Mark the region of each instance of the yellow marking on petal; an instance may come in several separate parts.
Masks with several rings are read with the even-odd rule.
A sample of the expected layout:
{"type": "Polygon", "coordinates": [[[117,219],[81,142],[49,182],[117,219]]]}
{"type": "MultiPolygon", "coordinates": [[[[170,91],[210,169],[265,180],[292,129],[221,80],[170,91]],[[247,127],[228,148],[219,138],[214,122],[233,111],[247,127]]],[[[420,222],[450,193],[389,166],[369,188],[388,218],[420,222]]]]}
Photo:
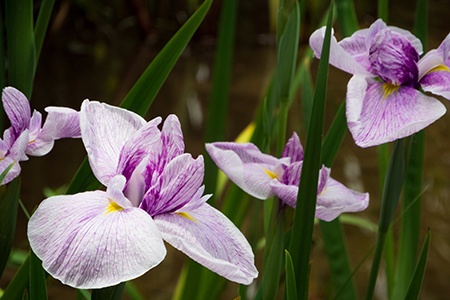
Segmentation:
{"type": "Polygon", "coordinates": [[[174,213],[180,216],[189,220],[197,223],[197,220],[188,213],[186,212],[178,212],[174,213]]]}
{"type": "Polygon", "coordinates": [[[105,214],[106,214],[119,211],[123,210],[124,208],[120,206],[120,205],[113,201],[114,200],[109,199],[110,201],[109,205],[108,206],[105,214]]]}
{"type": "Polygon", "coordinates": [[[382,86],[383,92],[383,99],[385,99],[389,96],[396,92],[397,92],[400,87],[401,86],[395,85],[393,85],[388,83],[384,83],[382,86]]]}
{"type": "Polygon", "coordinates": [[[450,68],[447,66],[443,64],[441,64],[428,71],[427,74],[428,74],[432,72],[440,72],[438,71],[450,72],[450,68]]]}
{"type": "Polygon", "coordinates": [[[266,174],[272,179],[278,179],[277,175],[273,172],[265,168],[263,168],[266,174]]]}

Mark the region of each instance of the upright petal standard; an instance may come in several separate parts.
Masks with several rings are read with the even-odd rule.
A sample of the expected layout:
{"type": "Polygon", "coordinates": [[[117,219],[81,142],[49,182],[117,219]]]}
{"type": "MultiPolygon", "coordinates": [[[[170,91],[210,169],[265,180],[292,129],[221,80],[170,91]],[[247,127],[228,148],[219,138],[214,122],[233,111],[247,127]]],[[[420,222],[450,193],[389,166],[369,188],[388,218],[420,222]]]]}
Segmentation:
{"type": "MultiPolygon", "coordinates": [[[[222,171],[236,184],[246,192],[259,199],[266,199],[273,196],[278,196],[283,202],[292,207],[296,206],[298,190],[303,162],[303,149],[298,136],[295,132],[287,143],[280,159],[261,153],[255,145],[249,143],[241,144],[226,142],[219,142],[206,144],[207,151],[213,160],[222,171]]],[[[329,176],[330,170],[324,167],[320,170],[316,212],[316,217],[322,220],[330,221],[338,217],[341,213],[361,211],[368,207],[369,195],[350,190],[329,176]]]]}
{"type": "Polygon", "coordinates": [[[85,192],[74,195],[52,197],[43,201],[31,218],[28,227],[28,235],[32,249],[41,260],[46,271],[66,284],[79,288],[101,288],[138,277],[161,262],[166,253],[162,240],[167,242],[207,268],[230,280],[243,284],[250,284],[257,276],[252,249],[242,233],[223,214],[206,203],[210,195],[203,196],[204,188],[202,184],[204,173],[203,157],[194,158],[184,151],[184,143],[180,123],[175,115],[168,116],[160,130],[161,117],[148,122],[132,112],[102,103],[86,100],[82,105],[80,116],[81,136],[87,151],[91,167],[96,177],[107,187],[106,191],[85,192]]]}
{"type": "MultiPolygon", "coordinates": [[[[356,31],[353,35],[338,42],[332,37],[329,63],[353,75],[352,79],[348,82],[346,112],[348,126],[356,144],[362,147],[374,146],[399,139],[415,133],[426,127],[441,117],[446,111],[445,106],[436,99],[423,93],[421,89],[450,99],[450,35],[446,38],[439,48],[429,52],[421,60],[422,46],[419,40],[408,31],[396,27],[388,26],[381,20],[377,20],[369,28],[356,31]]],[[[320,57],[323,43],[325,28],[320,28],[310,36],[310,44],[316,57],[320,57]]]]}

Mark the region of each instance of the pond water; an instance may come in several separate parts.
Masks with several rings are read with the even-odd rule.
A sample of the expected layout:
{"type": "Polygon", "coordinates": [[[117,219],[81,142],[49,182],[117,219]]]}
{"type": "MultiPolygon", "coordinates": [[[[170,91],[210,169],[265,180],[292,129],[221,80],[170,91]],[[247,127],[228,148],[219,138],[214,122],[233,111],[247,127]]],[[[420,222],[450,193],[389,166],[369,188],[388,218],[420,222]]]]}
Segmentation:
{"type": "MultiPolygon", "coordinates": [[[[66,106],[78,109],[83,99],[98,100],[118,105],[134,82],[156,54],[166,37],[152,31],[149,35],[138,34],[138,22],[131,17],[112,24],[104,23],[87,14],[89,9],[69,7],[68,1],[57,6],[52,27],[46,40],[37,72],[32,102],[32,107],[41,111],[48,105],[66,106]]],[[[431,229],[432,239],[422,293],[422,299],[446,299],[450,292],[450,220],[450,146],[448,129],[450,118],[448,114],[427,129],[426,154],[425,159],[422,228],[424,237],[427,229],[431,229]]],[[[216,4],[208,18],[182,56],[159,93],[147,117],[166,116],[170,113],[178,114],[183,127],[187,151],[197,155],[204,152],[203,129],[208,103],[215,43],[215,21],[219,11],[216,4]]],[[[265,93],[275,62],[274,37],[266,27],[258,26],[268,20],[251,14],[250,25],[240,20],[242,26],[238,31],[228,114],[227,139],[232,140],[248,125],[265,93]],[[244,38],[248,33],[252,34],[250,39],[244,38]]],[[[57,142],[51,154],[41,158],[33,158],[22,164],[22,200],[30,212],[44,198],[42,187],[58,188],[68,182],[86,155],[80,140],[65,140],[57,142]]],[[[368,210],[359,215],[373,222],[377,222],[380,198],[376,148],[359,149],[348,133],[332,169],[332,176],[349,186],[370,193],[371,201],[368,210]]],[[[168,254],[163,263],[135,281],[145,297],[151,299],[171,299],[185,256],[168,245],[168,254]]],[[[430,5],[430,48],[435,48],[450,30],[447,20],[450,16],[450,1],[437,1],[430,5]]],[[[375,244],[376,234],[353,226],[345,225],[352,265],[356,266],[375,244]]],[[[313,253],[311,299],[324,299],[324,284],[329,276],[320,238],[320,229],[315,230],[316,243],[313,253]]],[[[330,123],[339,104],[345,97],[346,83],[351,76],[332,68],[330,72],[330,87],[326,126],[330,123]]],[[[413,8],[399,5],[392,7],[392,23],[405,28],[412,27],[413,8]]],[[[49,299],[61,299],[63,295],[75,300],[75,291],[49,278],[49,299]]],[[[305,133],[301,126],[300,99],[296,99],[290,117],[290,130],[297,130],[304,141],[305,133]]],[[[19,211],[17,234],[14,246],[26,249],[26,217],[19,211]]],[[[363,296],[371,260],[365,262],[356,274],[356,280],[361,297],[363,296]]],[[[375,12],[372,4],[357,6],[362,26],[372,23],[375,12]]],[[[236,285],[229,283],[229,289],[223,294],[223,300],[235,298],[236,285]]],[[[3,289],[15,271],[8,268],[0,283],[3,289]]],[[[306,45],[306,36],[315,28],[306,28],[302,46],[306,45]]],[[[381,277],[377,293],[383,295],[383,281],[381,277]]],[[[263,1],[255,1],[260,5],[268,5],[263,1]]],[[[168,28],[176,27],[173,21],[168,28]]],[[[178,17],[183,18],[181,9],[178,17]]],[[[450,109],[449,103],[443,102],[450,109]]],[[[317,67],[314,61],[313,70],[317,67]]]]}

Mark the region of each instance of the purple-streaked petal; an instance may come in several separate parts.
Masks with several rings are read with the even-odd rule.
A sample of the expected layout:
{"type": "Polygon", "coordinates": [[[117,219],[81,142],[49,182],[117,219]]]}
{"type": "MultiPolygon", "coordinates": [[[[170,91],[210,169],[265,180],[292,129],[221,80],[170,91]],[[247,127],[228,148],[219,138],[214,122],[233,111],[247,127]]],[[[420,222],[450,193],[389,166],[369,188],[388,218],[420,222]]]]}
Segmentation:
{"type": "Polygon", "coordinates": [[[155,216],[161,214],[175,211],[182,207],[192,199],[196,194],[202,183],[204,174],[204,166],[203,157],[201,156],[194,160],[190,154],[186,153],[176,157],[167,164],[158,179],[157,183],[148,190],[145,195],[142,203],[141,208],[147,211],[150,215],[155,216]]]}
{"type": "Polygon", "coordinates": [[[419,54],[407,39],[407,38],[400,34],[392,31],[387,28],[378,32],[373,39],[369,51],[369,61],[370,61],[373,73],[378,75],[386,82],[392,84],[399,85],[414,86],[417,82],[419,73],[417,63],[419,60],[419,54]]]}
{"type": "Polygon", "coordinates": [[[337,181],[331,178],[329,178],[322,192],[318,195],[316,209],[316,218],[326,221],[330,221],[338,217],[340,214],[348,212],[356,212],[361,211],[367,208],[369,200],[369,193],[360,193],[349,189],[337,181]]]}
{"type": "Polygon", "coordinates": [[[181,129],[181,125],[176,115],[170,114],[164,122],[161,133],[161,137],[163,142],[164,154],[166,161],[170,161],[175,157],[184,153],[184,143],[183,134],[181,129]]]}
{"type": "Polygon", "coordinates": [[[116,174],[120,153],[127,140],[136,132],[147,123],[142,117],[128,110],[95,101],[85,100],[81,106],[80,117],[80,124],[82,139],[88,154],[90,164],[93,172],[99,181],[105,185],[116,174]]]}
{"type": "MultiPolygon", "coordinates": [[[[370,75],[363,65],[359,64],[356,59],[341,46],[338,43],[335,37],[331,36],[330,49],[329,63],[337,68],[342,70],[351,74],[357,74],[370,75]]],[[[310,45],[314,52],[314,55],[318,58],[320,58],[324,39],[325,35],[325,27],[322,27],[314,32],[311,36],[309,40],[310,45]]],[[[350,45],[346,45],[347,49],[350,45]]]]}
{"type": "Polygon", "coordinates": [[[286,144],[281,156],[282,157],[289,157],[291,163],[302,161],[304,157],[304,151],[297,133],[294,132],[293,134],[286,144]]]}
{"type": "Polygon", "coordinates": [[[44,123],[41,134],[42,136],[49,137],[55,140],[63,138],[81,138],[80,121],[80,113],[74,109],[63,107],[46,107],[45,110],[48,114],[44,123]]]}
{"type": "Polygon", "coordinates": [[[357,145],[361,147],[370,147],[399,139],[413,134],[426,127],[441,117],[446,111],[445,106],[437,100],[423,94],[411,87],[398,87],[379,82],[363,76],[354,75],[349,82],[347,92],[347,105],[346,110],[348,127],[357,145]]]}
{"type": "Polygon", "coordinates": [[[450,33],[437,49],[429,51],[419,62],[419,69],[424,77],[420,80],[420,84],[423,90],[442,96],[450,100],[450,33]]]}
{"type": "Polygon", "coordinates": [[[16,139],[21,132],[28,128],[30,120],[31,114],[29,101],[23,93],[16,89],[12,87],[7,87],[3,89],[2,98],[4,110],[10,121],[13,129],[13,133],[16,139]]]}
{"type": "Polygon", "coordinates": [[[191,211],[166,214],[160,215],[155,217],[155,223],[162,233],[163,239],[177,249],[181,251],[197,262],[223,277],[229,280],[242,284],[249,285],[257,277],[258,272],[254,264],[254,256],[251,247],[243,235],[235,225],[220,212],[207,204],[205,204],[200,207],[191,211]]]}
{"type": "Polygon", "coordinates": [[[251,144],[219,143],[214,143],[210,144],[206,144],[206,149],[213,160],[220,169],[237,185],[246,192],[252,196],[261,199],[266,199],[274,195],[270,186],[270,182],[275,174],[277,166],[280,165],[280,160],[268,155],[262,154],[255,145],[251,144]]]}
{"type": "Polygon", "coordinates": [[[420,82],[420,84],[423,90],[438,95],[442,96],[449,100],[450,100],[450,66],[443,65],[439,66],[435,69],[430,71],[429,73],[424,76],[420,82]]]}
{"type": "Polygon", "coordinates": [[[145,212],[138,208],[122,208],[103,191],[95,191],[66,196],[57,196],[49,198],[43,201],[31,218],[28,225],[28,238],[32,249],[43,262],[43,267],[48,273],[62,282],[73,287],[87,289],[101,288],[114,285],[140,276],[160,263],[165,256],[166,252],[161,235],[152,218],[145,212]]]}
{"type": "Polygon", "coordinates": [[[158,126],[162,119],[158,117],[150,121],[143,126],[131,136],[129,138],[125,143],[121,150],[116,174],[123,174],[128,179],[130,179],[133,172],[143,159],[148,155],[149,149],[153,148],[155,144],[160,143],[161,139],[161,134],[157,126],[158,126]]]}

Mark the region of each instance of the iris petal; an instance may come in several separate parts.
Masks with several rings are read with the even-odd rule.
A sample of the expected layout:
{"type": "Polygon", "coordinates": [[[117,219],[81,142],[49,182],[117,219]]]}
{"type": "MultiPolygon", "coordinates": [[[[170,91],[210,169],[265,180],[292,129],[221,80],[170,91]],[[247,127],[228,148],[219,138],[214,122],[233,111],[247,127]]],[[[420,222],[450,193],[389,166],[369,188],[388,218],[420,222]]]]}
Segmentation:
{"type": "Polygon", "coordinates": [[[367,208],[369,200],[369,196],[368,193],[360,193],[349,189],[337,181],[329,177],[322,192],[318,195],[316,209],[316,218],[326,221],[330,221],[338,217],[340,214],[348,212],[356,212],[361,211],[367,208]]]}
{"type": "Polygon", "coordinates": [[[162,233],[163,239],[177,249],[181,251],[197,262],[223,277],[235,282],[248,285],[257,277],[258,273],[254,265],[254,256],[251,247],[243,235],[235,225],[226,217],[220,212],[207,204],[205,204],[195,209],[188,211],[182,211],[175,213],[159,215],[155,217],[155,222],[162,233]]]}
{"type": "Polygon", "coordinates": [[[105,185],[113,176],[117,174],[117,169],[120,153],[127,140],[136,132],[147,123],[142,117],[130,111],[94,101],[85,100],[82,105],[80,113],[80,125],[83,142],[87,151],[91,168],[98,180],[105,185]]]}
{"type": "Polygon", "coordinates": [[[123,208],[101,191],[96,191],[67,196],[57,196],[49,198],[43,201],[31,218],[28,225],[28,236],[32,249],[43,262],[43,267],[47,272],[67,285],[78,288],[101,288],[114,285],[137,277],[159,264],[165,256],[166,252],[160,233],[151,217],[139,208],[123,208]]]}
{"type": "Polygon", "coordinates": [[[421,130],[441,117],[446,111],[445,106],[437,100],[431,97],[425,95],[411,87],[399,87],[386,94],[386,88],[384,84],[363,76],[354,75],[348,84],[347,97],[347,106],[346,110],[348,127],[357,145],[361,147],[366,147],[373,146],[392,141],[408,136],[421,130]]]}

